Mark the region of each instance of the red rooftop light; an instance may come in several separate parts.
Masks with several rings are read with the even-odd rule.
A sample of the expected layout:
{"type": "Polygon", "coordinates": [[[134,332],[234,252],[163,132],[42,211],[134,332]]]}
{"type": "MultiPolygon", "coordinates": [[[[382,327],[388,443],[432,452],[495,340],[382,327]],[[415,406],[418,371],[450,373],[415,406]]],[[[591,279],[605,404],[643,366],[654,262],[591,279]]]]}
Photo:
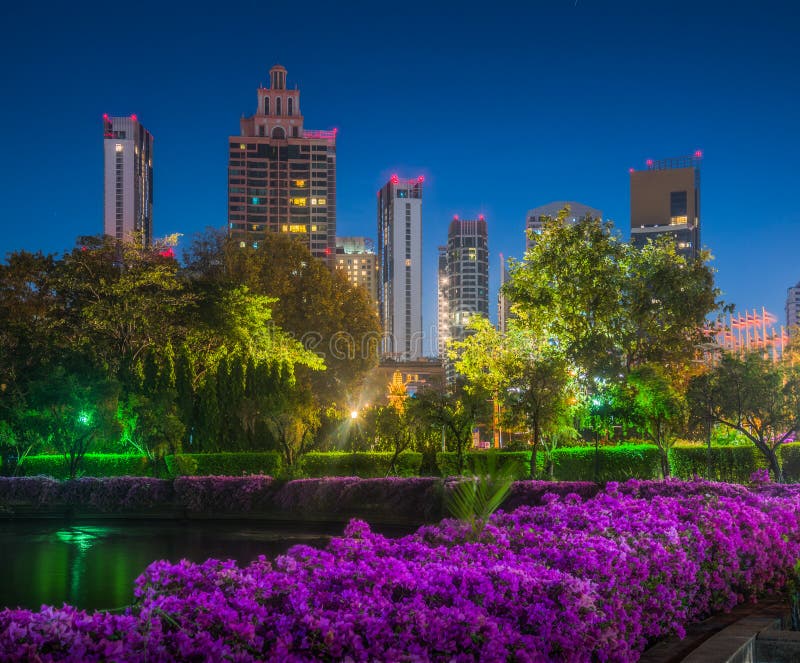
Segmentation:
{"type": "Polygon", "coordinates": [[[390,179],[391,183],[395,184],[399,183],[399,178],[397,174],[393,174],[390,179]]]}
{"type": "Polygon", "coordinates": [[[422,175],[421,174],[418,178],[418,182],[420,183],[424,182],[424,176],[422,175]]]}
{"type": "Polygon", "coordinates": [[[138,119],[136,114],[132,114],[131,117],[131,118],[133,121],[137,121],[138,119]]]}
{"type": "Polygon", "coordinates": [[[104,120],[108,120],[109,119],[109,115],[106,113],[104,113],[102,117],[103,117],[104,120]]]}
{"type": "Polygon", "coordinates": [[[456,214],[453,215],[453,220],[459,220],[459,216],[456,214]]]}
{"type": "Polygon", "coordinates": [[[646,161],[646,165],[649,167],[653,166],[653,162],[654,163],[652,159],[647,159],[646,161]]]}
{"type": "Polygon", "coordinates": [[[694,154],[695,157],[697,158],[701,158],[703,155],[701,150],[696,150],[694,154]]]}
{"type": "Polygon", "coordinates": [[[632,166],[630,169],[629,167],[629,173],[631,173],[635,172],[635,170],[632,166]]]}
{"type": "Polygon", "coordinates": [[[485,218],[483,214],[480,214],[478,218],[482,221],[486,219],[485,218]]]}

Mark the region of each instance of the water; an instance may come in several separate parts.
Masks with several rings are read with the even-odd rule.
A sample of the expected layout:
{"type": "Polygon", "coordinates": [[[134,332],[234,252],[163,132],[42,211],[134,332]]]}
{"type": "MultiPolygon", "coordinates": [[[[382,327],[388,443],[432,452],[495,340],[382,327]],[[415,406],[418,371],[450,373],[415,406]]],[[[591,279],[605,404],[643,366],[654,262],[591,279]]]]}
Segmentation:
{"type": "Polygon", "coordinates": [[[233,559],[243,566],[261,554],[271,557],[284,553],[293,545],[300,544],[322,547],[335,535],[341,534],[343,526],[314,527],[251,523],[167,522],[135,522],[88,524],[33,521],[29,522],[0,522],[0,607],[21,607],[37,609],[43,604],[60,606],[64,602],[85,609],[113,609],[129,605],[133,597],[133,581],[153,561],[164,558],[175,563],[183,558],[200,563],[209,558],[233,559]]]}

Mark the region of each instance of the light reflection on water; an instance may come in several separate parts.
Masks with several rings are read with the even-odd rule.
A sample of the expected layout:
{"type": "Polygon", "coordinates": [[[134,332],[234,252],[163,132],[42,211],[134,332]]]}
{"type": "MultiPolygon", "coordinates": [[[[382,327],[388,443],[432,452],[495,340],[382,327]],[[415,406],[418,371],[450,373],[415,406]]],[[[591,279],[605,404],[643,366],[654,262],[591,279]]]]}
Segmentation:
{"type": "Polygon", "coordinates": [[[154,560],[165,559],[175,562],[183,558],[200,563],[210,557],[235,560],[241,564],[247,564],[261,554],[274,558],[296,544],[322,546],[334,535],[340,534],[343,528],[339,525],[303,530],[288,526],[198,522],[182,523],[166,522],[124,523],[109,525],[65,524],[45,521],[13,522],[0,522],[0,564],[4,577],[0,587],[0,607],[19,607],[37,608],[44,604],[60,606],[64,602],[86,609],[110,609],[122,607],[131,603],[134,579],[154,560]]]}

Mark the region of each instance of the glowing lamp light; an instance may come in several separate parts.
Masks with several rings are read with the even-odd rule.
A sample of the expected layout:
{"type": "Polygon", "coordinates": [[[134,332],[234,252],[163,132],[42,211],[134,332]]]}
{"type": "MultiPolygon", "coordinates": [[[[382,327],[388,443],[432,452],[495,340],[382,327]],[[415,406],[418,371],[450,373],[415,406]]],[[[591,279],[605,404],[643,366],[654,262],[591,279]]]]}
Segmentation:
{"type": "Polygon", "coordinates": [[[137,115],[132,113],[131,118],[133,121],[137,121],[138,119],[137,115]]]}
{"type": "Polygon", "coordinates": [[[174,252],[172,248],[173,247],[168,247],[165,249],[158,253],[161,257],[168,258],[174,258],[174,252]]]}
{"type": "Polygon", "coordinates": [[[109,115],[106,113],[104,113],[102,117],[103,117],[104,120],[108,120],[109,119],[109,115]]]}
{"type": "Polygon", "coordinates": [[[351,420],[353,420],[357,419],[358,415],[358,411],[357,410],[353,410],[350,412],[350,416],[351,420]]]}
{"type": "Polygon", "coordinates": [[[89,412],[82,411],[78,413],[77,420],[79,424],[84,425],[88,425],[91,421],[91,416],[89,412]]]}
{"type": "Polygon", "coordinates": [[[703,150],[696,150],[694,153],[694,157],[696,158],[700,158],[703,156],[702,151],[703,150]]]}
{"type": "Polygon", "coordinates": [[[390,180],[392,184],[396,184],[399,183],[399,178],[397,174],[393,174],[390,179],[390,180]]]}
{"type": "Polygon", "coordinates": [[[328,247],[326,247],[324,251],[324,252],[326,256],[331,254],[331,249],[328,247]]]}
{"type": "Polygon", "coordinates": [[[485,220],[485,216],[482,214],[480,214],[478,218],[479,218],[479,220],[483,221],[485,220]]]}
{"type": "Polygon", "coordinates": [[[88,250],[86,246],[84,245],[83,247],[82,245],[80,250],[85,252],[86,251],[88,250]]]}
{"type": "Polygon", "coordinates": [[[653,162],[654,163],[652,159],[647,159],[646,161],[646,165],[649,167],[653,166],[653,162]]]}
{"type": "Polygon", "coordinates": [[[459,216],[456,214],[453,215],[453,220],[459,220],[459,216]]]}
{"type": "Polygon", "coordinates": [[[418,182],[420,183],[424,182],[424,176],[420,175],[418,178],[418,182]]]}
{"type": "Polygon", "coordinates": [[[629,169],[629,173],[634,173],[635,171],[636,170],[632,167],[630,168],[629,169]]]}

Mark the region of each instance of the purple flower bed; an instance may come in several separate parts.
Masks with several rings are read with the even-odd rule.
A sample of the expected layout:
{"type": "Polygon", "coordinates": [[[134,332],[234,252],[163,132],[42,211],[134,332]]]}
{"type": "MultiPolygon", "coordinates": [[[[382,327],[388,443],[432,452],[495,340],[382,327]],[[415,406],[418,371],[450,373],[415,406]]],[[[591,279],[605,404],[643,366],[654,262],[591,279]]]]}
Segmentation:
{"type": "Polygon", "coordinates": [[[135,604],[123,614],[85,613],[69,607],[0,611],[0,659],[156,661],[178,660],[295,661],[323,660],[488,661],[635,661],[648,642],[672,633],[683,634],[687,623],[783,587],[800,550],[800,494],[772,495],[736,487],[730,496],[722,485],[698,482],[627,482],[585,500],[576,494],[544,497],[542,506],[525,506],[495,516],[476,541],[467,525],[451,520],[420,528],[415,534],[394,540],[371,532],[367,524],[355,520],[323,550],[298,545],[272,563],[263,558],[243,568],[230,561],[209,560],[203,564],[155,562],[135,581],[135,604]]]}

